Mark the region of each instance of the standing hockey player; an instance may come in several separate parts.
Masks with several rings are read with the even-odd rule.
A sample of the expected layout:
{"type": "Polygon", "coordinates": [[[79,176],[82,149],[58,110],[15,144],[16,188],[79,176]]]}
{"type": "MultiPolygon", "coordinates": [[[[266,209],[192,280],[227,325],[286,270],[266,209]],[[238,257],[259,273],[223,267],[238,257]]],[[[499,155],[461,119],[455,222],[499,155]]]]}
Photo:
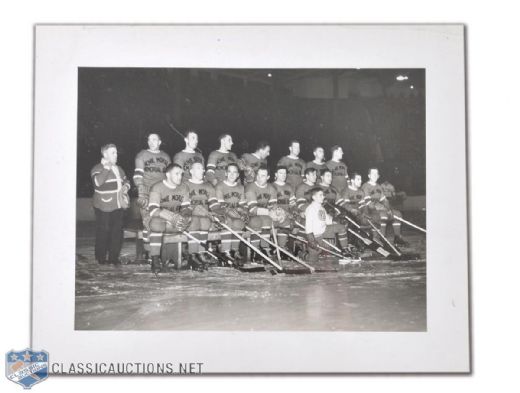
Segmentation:
{"type": "MultiPolygon", "coordinates": [[[[229,163],[226,169],[226,179],[216,185],[216,195],[219,205],[225,210],[225,223],[231,227],[235,231],[242,235],[247,219],[247,204],[245,196],[244,186],[239,181],[239,170],[238,165],[234,163],[229,163]]],[[[221,251],[233,259],[240,260],[239,250],[240,240],[230,232],[225,230],[221,230],[221,251]]]]}
{"type": "MultiPolygon", "coordinates": [[[[188,188],[186,184],[182,184],[182,168],[176,164],[172,164],[166,168],[166,179],[153,185],[150,191],[149,209],[151,218],[150,223],[150,253],[152,257],[152,271],[155,273],[161,269],[161,262],[160,257],[163,235],[165,233],[182,233],[190,225],[192,211],[188,188]]],[[[162,270],[166,270],[166,261],[163,261],[162,270]]]]}
{"type": "MultiPolygon", "coordinates": [[[[212,223],[210,216],[211,211],[218,212],[219,207],[214,187],[208,182],[204,180],[204,168],[202,164],[198,162],[194,162],[190,168],[191,178],[186,182],[189,192],[189,196],[193,210],[191,223],[189,227],[189,231],[191,235],[203,242],[207,242],[210,228],[212,223]]],[[[190,239],[188,245],[188,252],[196,265],[203,265],[209,262],[204,246],[194,240],[190,239]]]]}
{"type": "Polygon", "coordinates": [[[336,145],[331,148],[332,158],[326,164],[330,170],[332,174],[332,184],[339,193],[347,186],[348,181],[348,177],[347,166],[342,160],[344,153],[342,147],[336,145]]]}
{"type": "Polygon", "coordinates": [[[381,223],[381,232],[384,236],[386,235],[387,223],[391,223],[394,231],[394,243],[397,245],[407,245],[406,241],[401,237],[401,222],[394,218],[393,216],[402,217],[402,213],[397,210],[391,208],[389,203],[383,192],[383,188],[377,182],[379,178],[379,170],[376,168],[370,168],[368,174],[369,179],[361,188],[364,192],[368,210],[372,214],[376,213],[379,215],[381,223]]]}
{"type": "Polygon", "coordinates": [[[309,162],[306,164],[306,168],[312,168],[316,169],[318,178],[321,177],[321,172],[327,168],[327,167],[326,163],[324,159],[325,155],[324,150],[321,146],[318,146],[313,149],[314,160],[309,162]]]}
{"type": "Polygon", "coordinates": [[[302,216],[310,201],[311,203],[311,197],[309,193],[310,190],[315,187],[315,185],[317,178],[317,172],[316,168],[311,167],[307,167],[304,172],[305,176],[304,182],[297,187],[295,194],[297,207],[302,216]]]}
{"type": "Polygon", "coordinates": [[[323,190],[319,187],[313,187],[310,191],[312,201],[305,211],[305,230],[308,243],[308,260],[311,262],[318,262],[319,250],[318,245],[326,248],[327,246],[322,239],[327,238],[336,238],[342,250],[347,251],[348,244],[346,227],[340,224],[334,223],[332,218],[325,210],[323,206],[324,198],[323,190]]]}
{"type": "Polygon", "coordinates": [[[130,184],[126,178],[124,171],[121,167],[117,165],[117,147],[113,144],[106,144],[101,149],[101,162],[95,165],[91,171],[91,176],[94,188],[93,204],[96,220],[95,257],[99,264],[111,263],[112,264],[120,264],[119,255],[121,250],[123,235],[123,215],[124,209],[128,207],[128,197],[127,193],[130,188],[130,184]]]}
{"type": "MultiPolygon", "coordinates": [[[[256,173],[256,181],[245,186],[245,192],[250,219],[249,224],[251,228],[259,232],[264,236],[269,237],[271,228],[272,220],[270,216],[270,211],[277,202],[277,196],[275,188],[267,182],[269,178],[269,173],[267,167],[261,166],[256,173]]],[[[256,246],[267,247],[268,243],[258,237],[259,236],[251,235],[251,243],[256,246]]]]}
{"type": "Polygon", "coordinates": [[[287,184],[292,187],[293,191],[294,192],[299,184],[303,183],[303,179],[305,167],[305,162],[299,157],[300,151],[300,143],[296,140],[291,140],[289,147],[289,155],[281,158],[276,166],[281,167],[287,167],[287,184]]]}
{"type": "Polygon", "coordinates": [[[198,144],[198,134],[193,130],[188,130],[185,134],[185,138],[184,138],[186,146],[184,150],[175,154],[173,158],[173,163],[179,165],[183,170],[183,182],[187,181],[190,177],[190,171],[192,164],[196,162],[201,163],[204,167],[204,158],[200,152],[196,151],[198,144]]]}
{"type": "Polygon", "coordinates": [[[235,153],[231,152],[231,150],[233,143],[232,137],[228,134],[224,134],[219,137],[220,144],[220,148],[210,153],[207,164],[206,173],[206,180],[210,182],[214,186],[216,186],[218,182],[223,182],[226,178],[226,174],[227,166],[232,163],[237,163],[238,159],[235,153]]]}
{"type": "Polygon", "coordinates": [[[267,167],[267,158],[270,153],[270,145],[265,142],[259,142],[254,153],[244,153],[238,163],[239,163],[240,169],[244,171],[244,185],[255,182],[257,170],[262,166],[267,167]]]}
{"type": "MultiPolygon", "coordinates": [[[[138,204],[143,224],[142,239],[145,253],[150,253],[149,236],[149,227],[150,217],[148,207],[150,187],[156,183],[165,179],[165,170],[171,163],[170,155],[160,150],[161,140],[159,135],[155,133],[150,133],[147,138],[148,148],[140,151],[135,158],[135,169],[133,178],[134,184],[137,186],[138,192],[137,206],[138,204]]],[[[143,259],[142,252],[138,246],[138,255],[136,255],[136,260],[143,259]]]]}

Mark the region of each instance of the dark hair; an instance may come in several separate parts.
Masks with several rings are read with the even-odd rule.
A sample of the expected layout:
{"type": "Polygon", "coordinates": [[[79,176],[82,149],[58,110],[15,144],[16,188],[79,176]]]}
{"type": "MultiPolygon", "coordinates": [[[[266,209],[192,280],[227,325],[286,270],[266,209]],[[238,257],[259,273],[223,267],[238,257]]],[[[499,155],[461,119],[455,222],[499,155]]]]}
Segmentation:
{"type": "Polygon", "coordinates": [[[198,135],[196,130],[192,129],[189,129],[185,131],[184,134],[183,134],[186,139],[187,139],[190,133],[194,133],[194,134],[198,135]]]}
{"type": "Polygon", "coordinates": [[[228,137],[231,137],[231,135],[226,133],[222,134],[218,137],[218,139],[220,142],[225,138],[228,137]]]}
{"type": "Polygon", "coordinates": [[[358,172],[353,172],[351,178],[354,179],[357,177],[355,176],[360,176],[362,179],[362,175],[358,172]]]}
{"type": "Polygon", "coordinates": [[[321,169],[320,172],[320,176],[323,176],[326,172],[327,174],[327,172],[332,174],[332,171],[327,167],[328,168],[321,169]]]}
{"type": "Polygon", "coordinates": [[[237,163],[232,163],[234,162],[227,164],[226,168],[226,172],[228,171],[230,167],[236,167],[238,171],[239,169],[239,167],[237,163]]]}
{"type": "Polygon", "coordinates": [[[323,147],[321,146],[317,146],[313,149],[313,153],[317,151],[317,149],[321,149],[319,148],[323,149],[323,147]]]}
{"type": "Polygon", "coordinates": [[[280,170],[286,170],[287,172],[287,167],[285,166],[280,165],[276,167],[275,172],[275,173],[279,171],[280,170]]]}
{"type": "Polygon", "coordinates": [[[171,172],[174,168],[178,168],[182,170],[183,172],[183,168],[179,165],[175,163],[170,163],[165,169],[165,173],[167,173],[171,172]]]}
{"type": "Polygon", "coordinates": [[[341,146],[337,145],[335,145],[331,147],[331,154],[334,154],[335,151],[341,148],[341,146]]]}
{"type": "Polygon", "coordinates": [[[257,172],[257,175],[260,170],[264,170],[267,171],[268,176],[269,174],[269,170],[267,166],[265,165],[260,165],[259,168],[258,167],[256,174],[257,172]]]}
{"type": "Polygon", "coordinates": [[[110,144],[106,144],[102,146],[100,150],[102,155],[103,155],[105,151],[112,147],[117,149],[116,145],[112,143],[108,143],[110,144]]]}
{"type": "Polygon", "coordinates": [[[306,168],[304,172],[304,176],[308,176],[306,175],[312,172],[313,172],[317,173],[317,169],[312,167],[307,167],[309,168],[306,168]]]}
{"type": "Polygon", "coordinates": [[[289,146],[292,146],[293,143],[297,143],[300,144],[299,140],[293,139],[289,141],[289,146]]]}
{"type": "Polygon", "coordinates": [[[379,169],[377,167],[373,166],[371,168],[370,166],[367,173],[368,173],[369,175],[372,170],[377,170],[379,173],[379,169]]]}
{"type": "Polygon", "coordinates": [[[161,136],[156,132],[150,132],[149,134],[148,132],[147,138],[148,140],[150,136],[153,135],[157,135],[158,139],[161,141],[162,141],[161,136]]]}
{"type": "Polygon", "coordinates": [[[271,145],[268,145],[270,144],[264,141],[259,141],[256,146],[256,150],[254,151],[258,151],[263,149],[271,145]]]}
{"type": "Polygon", "coordinates": [[[312,199],[312,195],[313,196],[318,192],[323,192],[323,189],[320,187],[315,187],[311,188],[308,192],[308,193],[311,197],[312,199]]]}

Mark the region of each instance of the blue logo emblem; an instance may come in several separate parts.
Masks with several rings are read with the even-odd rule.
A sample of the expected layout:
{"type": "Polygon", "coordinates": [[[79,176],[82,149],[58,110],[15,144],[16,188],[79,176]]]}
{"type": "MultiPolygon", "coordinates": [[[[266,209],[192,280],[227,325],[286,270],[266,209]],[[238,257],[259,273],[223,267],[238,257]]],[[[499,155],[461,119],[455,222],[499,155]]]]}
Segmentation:
{"type": "Polygon", "coordinates": [[[21,385],[26,389],[30,389],[35,384],[47,379],[48,375],[48,360],[49,356],[46,351],[34,351],[28,348],[24,349],[26,350],[18,351],[12,350],[6,354],[6,375],[9,380],[21,385]]]}

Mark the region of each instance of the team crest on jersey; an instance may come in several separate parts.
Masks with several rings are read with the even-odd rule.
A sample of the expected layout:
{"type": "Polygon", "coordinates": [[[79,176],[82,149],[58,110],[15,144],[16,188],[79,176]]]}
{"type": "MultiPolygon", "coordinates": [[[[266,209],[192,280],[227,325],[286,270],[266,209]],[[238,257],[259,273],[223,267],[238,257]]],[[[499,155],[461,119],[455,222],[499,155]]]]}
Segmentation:
{"type": "Polygon", "coordinates": [[[37,351],[27,348],[21,351],[16,351],[12,350],[6,353],[6,375],[8,379],[24,387],[24,389],[29,389],[34,385],[48,378],[48,362],[49,356],[46,351],[37,351]]]}

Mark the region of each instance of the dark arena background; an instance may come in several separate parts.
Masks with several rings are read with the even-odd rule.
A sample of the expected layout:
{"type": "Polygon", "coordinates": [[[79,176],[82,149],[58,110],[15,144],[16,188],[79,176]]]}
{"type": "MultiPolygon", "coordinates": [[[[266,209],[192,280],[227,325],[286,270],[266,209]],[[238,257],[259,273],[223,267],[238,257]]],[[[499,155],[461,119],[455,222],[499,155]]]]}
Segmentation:
{"type": "MultiPolygon", "coordinates": [[[[100,146],[109,143],[117,144],[118,163],[131,178],[136,154],[147,147],[146,138],[150,132],[158,133],[162,140],[161,149],[172,156],[186,147],[183,138],[175,131],[196,130],[199,136],[199,148],[206,159],[210,152],[219,148],[218,136],[224,132],[233,136],[233,150],[239,157],[245,152],[254,152],[257,141],[266,140],[272,148],[268,162],[271,171],[281,157],[288,154],[288,144],[291,139],[300,140],[302,160],[311,162],[313,146],[319,145],[325,148],[327,161],[330,157],[330,146],[341,145],[349,172],[361,172],[365,183],[368,167],[377,166],[381,174],[380,182],[387,180],[408,196],[399,207],[406,218],[425,227],[426,164],[425,159],[425,71],[421,69],[180,69],[155,68],[78,68],[78,77],[76,330],[294,330],[409,331],[426,331],[426,236],[404,226],[404,234],[412,249],[422,257],[412,262],[371,263],[369,267],[339,268],[338,272],[298,276],[243,273],[233,269],[211,269],[207,272],[175,271],[156,279],[147,265],[98,266],[94,259],[94,217],[91,201],[93,190],[89,171],[100,159],[100,146]]],[[[130,233],[125,232],[126,239],[121,256],[130,260],[136,255],[130,233]]],[[[135,219],[136,208],[127,211],[127,223],[135,219]]]]}

